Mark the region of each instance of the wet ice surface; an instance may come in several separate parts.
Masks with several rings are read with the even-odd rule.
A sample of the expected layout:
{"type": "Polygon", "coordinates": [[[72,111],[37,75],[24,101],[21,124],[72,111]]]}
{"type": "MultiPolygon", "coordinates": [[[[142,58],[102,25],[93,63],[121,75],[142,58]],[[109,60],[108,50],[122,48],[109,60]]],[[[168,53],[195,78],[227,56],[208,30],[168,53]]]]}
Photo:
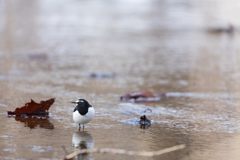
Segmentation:
{"type": "MultiPolygon", "coordinates": [[[[238,114],[231,113],[232,111],[226,111],[226,113],[216,111],[212,113],[204,108],[199,104],[195,104],[193,107],[192,104],[188,104],[183,108],[179,107],[175,108],[157,106],[151,107],[147,105],[132,104],[128,103],[129,104],[122,104],[117,108],[118,112],[124,111],[123,114],[133,114],[138,115],[138,119],[137,117],[130,119],[120,120],[120,122],[128,123],[133,125],[137,125],[140,115],[146,115],[153,118],[152,123],[158,123],[163,126],[171,128],[179,128],[185,131],[208,132],[216,131],[221,132],[227,132],[232,133],[235,131],[240,131],[240,123],[238,114]],[[153,112],[144,112],[145,109],[149,109],[153,112]],[[195,106],[199,107],[199,109],[194,110],[195,106]],[[184,108],[189,106],[192,108],[184,108]]],[[[226,107],[222,105],[218,109],[226,107]]],[[[205,104],[205,108],[208,104],[205,104]]],[[[202,99],[205,100],[207,99],[202,99]]]]}
{"type": "Polygon", "coordinates": [[[27,1],[10,1],[2,0],[0,4],[0,66],[0,159],[58,159],[65,155],[64,146],[69,154],[78,148],[116,148],[137,151],[154,151],[180,144],[187,144],[186,149],[151,158],[96,153],[77,157],[81,159],[205,159],[239,159],[240,114],[239,105],[240,94],[239,87],[239,31],[231,35],[227,33],[213,34],[205,31],[210,27],[220,23],[232,22],[236,27],[240,26],[237,14],[239,10],[235,0],[229,2],[209,1],[167,1],[116,1],[112,2],[96,1],[27,1]],[[50,109],[49,117],[7,117],[6,112],[12,111],[30,101],[31,97],[36,102],[56,97],[56,101],[50,109]],[[86,127],[84,132],[78,132],[78,125],[73,122],[72,117],[73,106],[70,102],[78,98],[87,99],[96,111],[96,116],[86,127]],[[167,92],[167,97],[155,102],[137,103],[120,102],[119,97],[125,93],[140,90],[149,90],[155,93],[167,92]],[[141,115],[145,115],[153,121],[150,127],[143,129],[137,123],[141,115]],[[99,78],[89,78],[92,73],[108,74],[99,78]]]}

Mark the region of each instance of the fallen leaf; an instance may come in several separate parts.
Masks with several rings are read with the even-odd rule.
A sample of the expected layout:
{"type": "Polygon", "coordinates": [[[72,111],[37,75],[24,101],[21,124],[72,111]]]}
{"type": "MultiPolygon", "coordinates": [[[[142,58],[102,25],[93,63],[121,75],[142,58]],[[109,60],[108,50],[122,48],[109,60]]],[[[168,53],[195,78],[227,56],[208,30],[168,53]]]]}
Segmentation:
{"type": "Polygon", "coordinates": [[[145,91],[131,92],[127,93],[119,98],[121,99],[119,100],[126,101],[132,101],[130,100],[137,101],[156,101],[162,99],[160,98],[167,96],[163,93],[159,94],[155,94],[150,91],[144,90],[145,91]]]}
{"type": "Polygon", "coordinates": [[[15,111],[11,112],[13,111],[8,111],[8,115],[14,115],[19,116],[24,114],[27,115],[48,115],[48,112],[47,112],[52,104],[55,102],[55,98],[50,99],[45,101],[42,101],[39,103],[34,102],[31,98],[31,102],[24,104],[26,105],[20,108],[16,108],[15,111]]]}

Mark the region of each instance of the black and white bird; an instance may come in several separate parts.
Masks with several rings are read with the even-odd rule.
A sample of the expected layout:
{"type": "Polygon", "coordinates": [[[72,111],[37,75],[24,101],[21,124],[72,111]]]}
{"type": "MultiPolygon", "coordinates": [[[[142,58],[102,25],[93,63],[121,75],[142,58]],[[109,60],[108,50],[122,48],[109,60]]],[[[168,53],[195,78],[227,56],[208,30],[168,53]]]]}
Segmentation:
{"type": "Polygon", "coordinates": [[[84,124],[85,124],[89,122],[94,118],[95,112],[94,108],[88,103],[89,102],[83,99],[79,99],[75,102],[70,102],[76,104],[76,106],[73,112],[73,119],[75,122],[79,124],[79,129],[81,128],[81,124],[83,124],[83,128],[84,128],[84,124]]]}

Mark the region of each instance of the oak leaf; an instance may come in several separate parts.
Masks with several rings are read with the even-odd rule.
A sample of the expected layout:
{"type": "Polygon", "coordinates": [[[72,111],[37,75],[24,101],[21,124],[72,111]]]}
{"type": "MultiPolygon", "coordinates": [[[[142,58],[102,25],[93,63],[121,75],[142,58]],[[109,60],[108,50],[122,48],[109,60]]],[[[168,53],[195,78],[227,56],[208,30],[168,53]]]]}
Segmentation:
{"type": "Polygon", "coordinates": [[[50,99],[45,101],[42,101],[39,103],[34,102],[31,98],[31,102],[24,104],[26,105],[20,108],[16,108],[15,111],[11,112],[13,111],[8,111],[8,115],[14,115],[19,116],[24,114],[27,115],[48,115],[48,112],[47,112],[52,104],[55,102],[55,98],[50,99]]]}

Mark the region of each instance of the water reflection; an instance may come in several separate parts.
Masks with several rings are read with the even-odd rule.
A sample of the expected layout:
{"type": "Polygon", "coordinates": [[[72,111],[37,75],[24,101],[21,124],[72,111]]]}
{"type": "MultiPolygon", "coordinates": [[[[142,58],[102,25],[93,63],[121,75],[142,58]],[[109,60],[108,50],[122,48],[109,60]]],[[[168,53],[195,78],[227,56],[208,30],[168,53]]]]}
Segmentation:
{"type": "Polygon", "coordinates": [[[15,119],[17,121],[19,121],[25,124],[25,127],[28,127],[32,129],[36,128],[38,126],[41,128],[50,129],[54,129],[54,125],[48,120],[49,116],[23,116],[25,117],[20,116],[16,116],[15,119]]]}
{"type": "Polygon", "coordinates": [[[140,129],[147,129],[151,126],[149,125],[140,124],[140,129]]]}
{"type": "MultiPolygon", "coordinates": [[[[72,140],[72,145],[74,146],[75,150],[78,149],[86,149],[93,148],[94,146],[94,140],[91,134],[87,132],[83,131],[76,131],[73,133],[72,140]]],[[[87,154],[82,154],[75,157],[76,159],[80,160],[85,159],[89,159],[87,158],[88,154],[86,153],[87,154]]]]}

